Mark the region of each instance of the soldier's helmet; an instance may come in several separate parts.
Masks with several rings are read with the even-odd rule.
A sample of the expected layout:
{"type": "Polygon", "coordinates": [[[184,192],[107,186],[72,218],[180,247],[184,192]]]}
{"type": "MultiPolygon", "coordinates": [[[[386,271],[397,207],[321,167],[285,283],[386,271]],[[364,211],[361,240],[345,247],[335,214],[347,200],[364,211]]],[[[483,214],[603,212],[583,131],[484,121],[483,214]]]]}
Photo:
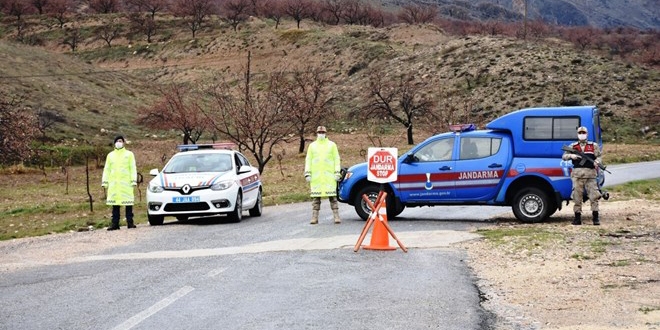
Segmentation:
{"type": "Polygon", "coordinates": [[[581,133],[585,133],[585,135],[588,131],[588,129],[586,127],[582,126],[577,129],[578,134],[581,133]]]}

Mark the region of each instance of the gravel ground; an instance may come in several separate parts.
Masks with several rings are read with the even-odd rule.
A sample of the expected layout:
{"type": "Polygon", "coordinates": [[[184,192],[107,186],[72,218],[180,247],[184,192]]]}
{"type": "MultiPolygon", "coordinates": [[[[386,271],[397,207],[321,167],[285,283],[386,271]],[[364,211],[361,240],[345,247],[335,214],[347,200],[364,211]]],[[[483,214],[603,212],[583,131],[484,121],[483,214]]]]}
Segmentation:
{"type": "Polygon", "coordinates": [[[591,226],[591,216],[587,217],[587,225],[572,226],[572,204],[555,214],[550,222],[530,225],[517,223],[513,218],[501,218],[492,228],[502,227],[519,229],[533,227],[552,233],[549,240],[538,243],[530,242],[529,236],[507,239],[502,242],[484,239],[463,242],[458,245],[467,250],[470,257],[469,264],[480,279],[478,283],[484,297],[484,307],[498,315],[498,329],[660,329],[660,223],[659,219],[660,203],[641,200],[600,203],[601,226],[591,226]]]}

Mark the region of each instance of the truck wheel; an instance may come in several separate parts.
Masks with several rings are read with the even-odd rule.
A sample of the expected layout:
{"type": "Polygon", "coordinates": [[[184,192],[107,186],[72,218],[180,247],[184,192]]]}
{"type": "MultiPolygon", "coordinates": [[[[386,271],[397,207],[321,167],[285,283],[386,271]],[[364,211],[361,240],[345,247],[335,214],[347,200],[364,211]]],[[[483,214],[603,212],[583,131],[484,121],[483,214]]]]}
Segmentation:
{"type": "Polygon", "coordinates": [[[537,188],[525,188],[518,193],[514,198],[512,208],[516,218],[523,222],[527,223],[540,222],[547,218],[548,215],[552,206],[546,193],[537,188]]]}
{"type": "MultiPolygon", "coordinates": [[[[354,205],[356,212],[363,220],[367,220],[371,212],[371,210],[366,202],[361,197],[366,194],[373,204],[376,199],[379,193],[380,189],[379,185],[367,185],[360,190],[356,196],[354,200],[354,205]]],[[[395,202],[392,194],[388,194],[386,202],[387,206],[387,213],[389,219],[393,218],[400,214],[403,211],[404,207],[401,207],[399,211],[396,208],[395,202]]]]}
{"type": "Polygon", "coordinates": [[[164,216],[150,215],[148,213],[148,221],[152,226],[161,225],[163,224],[164,220],[164,216]]]}

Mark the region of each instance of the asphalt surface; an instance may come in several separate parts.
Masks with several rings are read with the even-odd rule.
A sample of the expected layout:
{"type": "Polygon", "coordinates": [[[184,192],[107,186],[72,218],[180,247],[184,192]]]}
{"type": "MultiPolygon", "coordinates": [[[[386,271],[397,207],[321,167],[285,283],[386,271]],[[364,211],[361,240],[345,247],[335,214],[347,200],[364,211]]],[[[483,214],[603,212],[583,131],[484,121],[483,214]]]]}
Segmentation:
{"type": "MultiPolygon", "coordinates": [[[[308,225],[310,204],[306,203],[267,207],[262,217],[247,217],[240,223],[227,223],[216,217],[179,222],[169,218],[164,226],[154,227],[142,224],[137,230],[141,236],[137,242],[73,258],[62,264],[44,265],[0,273],[0,329],[492,329],[495,317],[482,308],[475,279],[466,264],[466,252],[451,247],[452,243],[476,237],[469,230],[488,224],[485,219],[500,213],[511,213],[510,208],[478,206],[429,207],[406,209],[398,219],[389,222],[396,235],[409,250],[405,254],[391,238],[388,245],[397,249],[393,251],[353,250],[364,224],[349,205],[341,204],[342,225],[333,225],[328,203],[323,202],[320,225],[308,225]]],[[[656,177],[660,174],[660,161],[642,164],[612,165],[605,185],[656,177]]],[[[121,230],[103,235],[122,235],[126,230],[121,230]]],[[[370,245],[369,234],[362,245],[370,245]]]]}

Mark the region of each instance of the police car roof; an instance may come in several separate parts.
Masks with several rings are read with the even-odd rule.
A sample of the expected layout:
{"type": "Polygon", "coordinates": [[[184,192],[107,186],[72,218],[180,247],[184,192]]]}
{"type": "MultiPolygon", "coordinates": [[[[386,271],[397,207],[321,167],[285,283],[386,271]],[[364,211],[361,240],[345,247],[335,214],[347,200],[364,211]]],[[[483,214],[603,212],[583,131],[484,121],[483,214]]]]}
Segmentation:
{"type": "Polygon", "coordinates": [[[177,149],[181,152],[200,150],[235,150],[236,144],[229,142],[222,142],[224,143],[202,144],[189,144],[177,145],[177,149]]]}

